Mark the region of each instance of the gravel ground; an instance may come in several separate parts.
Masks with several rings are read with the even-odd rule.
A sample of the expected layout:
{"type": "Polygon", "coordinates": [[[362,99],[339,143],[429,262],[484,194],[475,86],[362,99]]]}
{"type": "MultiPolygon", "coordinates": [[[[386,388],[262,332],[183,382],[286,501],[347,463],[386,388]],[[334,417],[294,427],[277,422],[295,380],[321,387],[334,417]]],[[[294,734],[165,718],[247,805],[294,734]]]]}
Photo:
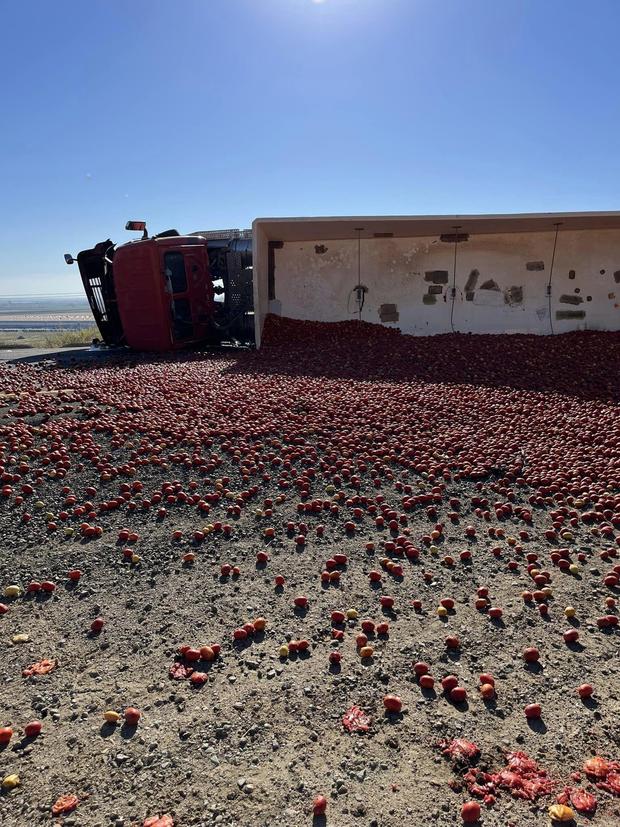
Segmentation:
{"type": "MultiPolygon", "coordinates": [[[[529,501],[544,486],[526,471],[451,472],[449,478],[413,468],[386,452],[375,477],[359,468],[360,450],[346,445],[351,397],[370,398],[348,356],[328,355],[346,374],[326,379],[311,350],[205,357],[198,355],[69,367],[1,366],[0,462],[12,491],[0,500],[0,586],[19,585],[20,596],[1,598],[9,609],[0,618],[0,724],[15,730],[9,744],[0,748],[0,778],[17,773],[20,785],[0,795],[2,825],[66,824],[94,827],[141,825],[146,817],[169,812],[177,825],[313,825],[397,827],[404,823],[460,825],[460,806],[472,796],[454,785],[459,775],[437,746],[443,738],[465,737],[480,746],[483,767],[500,769],[507,751],[525,750],[562,786],[590,755],[620,758],[620,652],[618,627],[597,628],[606,600],[619,592],[601,581],[615,564],[619,524],[601,536],[608,519],[586,522],[580,516],[594,508],[592,499],[529,501]],[[181,645],[199,647],[219,642],[219,658],[195,666],[209,677],[203,687],[168,677],[181,645]],[[546,619],[521,593],[534,587],[523,555],[536,552],[553,590],[546,619]],[[394,576],[381,565],[387,542],[399,536],[413,543],[420,557],[402,560],[403,576],[394,576]],[[372,639],[373,657],[361,660],[355,644],[362,617],[389,623],[389,634],[372,639]],[[569,539],[549,542],[554,510],[563,505],[580,513],[569,539]],[[372,717],[369,733],[347,733],[341,717],[355,703],[372,717]],[[404,519],[392,533],[367,510],[378,495],[404,519]],[[106,725],[102,713],[131,707],[142,712],[137,727],[106,725]],[[438,681],[451,672],[467,690],[467,702],[455,705],[444,694],[438,681]],[[572,563],[582,554],[578,573],[560,571],[549,559],[558,546],[568,547],[572,563]],[[334,552],[348,555],[338,582],[322,583],[321,573],[334,552]],[[420,659],[429,663],[437,691],[421,691],[411,665],[420,659]],[[331,611],[350,609],[360,616],[342,625],[343,641],[332,639],[331,611]],[[261,616],[267,620],[265,631],[235,643],[232,631],[261,616]],[[498,621],[474,606],[479,586],[488,586],[490,604],[504,609],[498,621]],[[50,807],[63,794],[75,794],[81,801],[73,812],[55,819],[50,807]],[[494,675],[497,699],[484,703],[478,690],[480,672],[494,675]],[[58,662],[48,675],[23,677],[22,669],[46,657],[58,662]],[[403,484],[431,500],[403,509],[403,484]],[[283,643],[307,639],[308,651],[279,657],[283,643]],[[176,495],[211,495],[209,514],[176,495]],[[402,698],[402,715],[384,713],[386,692],[402,698]],[[521,655],[527,645],[540,649],[540,668],[525,665],[521,655]],[[312,800],[320,793],[328,798],[327,818],[312,815],[312,800]],[[25,592],[32,580],[56,583],[52,594],[25,592]],[[542,704],[542,718],[528,722],[522,709],[532,701],[542,704]],[[24,739],[23,726],[34,718],[43,722],[41,735],[24,739]],[[594,700],[580,701],[575,688],[586,681],[595,686],[594,700]],[[567,646],[561,634],[571,625],[579,630],[579,642],[567,646]],[[175,502],[151,502],[169,481],[175,502]],[[81,522],[101,526],[101,536],[83,537],[81,522]],[[445,618],[435,610],[445,596],[456,602],[445,618]],[[133,544],[117,538],[124,526],[140,535],[133,544]],[[71,513],[88,500],[97,518],[71,513]],[[122,506],[101,511],[100,504],[121,497],[128,487],[122,506]],[[493,503],[511,505],[513,513],[497,518],[493,503]],[[223,563],[240,567],[238,576],[220,576],[223,563]],[[394,596],[394,610],[382,609],[379,596],[394,596]],[[358,468],[359,482],[341,473],[349,464],[358,468]],[[96,616],[106,621],[99,635],[89,631],[96,616]],[[308,596],[306,611],[292,605],[296,595],[308,596]],[[460,648],[447,648],[446,635],[458,635],[460,648]],[[354,496],[362,497],[360,518],[353,516],[354,496]],[[78,584],[67,579],[70,568],[83,572],[78,584]],[[334,648],[343,653],[340,665],[328,661],[334,648]],[[24,482],[35,490],[16,503],[24,482]],[[428,537],[438,522],[444,526],[440,539],[428,537]],[[533,513],[530,521],[518,518],[519,506],[533,513]],[[380,570],[382,582],[370,583],[370,570],[380,570]],[[319,504],[300,516],[299,503],[319,504]],[[270,557],[263,566],[255,558],[264,549],[270,557]],[[195,551],[195,562],[182,562],[187,551],[195,551]],[[127,546],[141,559],[124,559],[127,546]]],[[[367,448],[401,438],[377,421],[387,392],[404,424],[453,407],[455,392],[475,412],[480,403],[476,383],[436,385],[414,377],[416,394],[432,399],[427,409],[399,403],[403,377],[384,365],[372,389],[379,408],[369,407],[367,433],[357,437],[367,448]]],[[[616,385],[605,376],[606,394],[549,398],[549,411],[567,402],[558,444],[584,444],[584,452],[617,463],[617,443],[605,436],[608,452],[566,419],[569,406],[618,426],[616,385]]],[[[481,823],[489,827],[548,825],[549,797],[527,802],[498,790],[495,805],[483,808],[481,823]]],[[[583,780],[600,802],[595,816],[577,815],[577,824],[620,825],[620,799],[583,780]]],[[[515,394],[541,396],[539,390],[497,388],[487,388],[508,429],[515,416],[515,394]]],[[[460,439],[452,423],[429,427],[430,443],[460,439]]],[[[495,464],[494,436],[480,434],[477,443],[495,464]]],[[[541,426],[538,417],[524,415],[533,432],[541,426]]],[[[618,488],[608,494],[620,512],[618,488]]]]}

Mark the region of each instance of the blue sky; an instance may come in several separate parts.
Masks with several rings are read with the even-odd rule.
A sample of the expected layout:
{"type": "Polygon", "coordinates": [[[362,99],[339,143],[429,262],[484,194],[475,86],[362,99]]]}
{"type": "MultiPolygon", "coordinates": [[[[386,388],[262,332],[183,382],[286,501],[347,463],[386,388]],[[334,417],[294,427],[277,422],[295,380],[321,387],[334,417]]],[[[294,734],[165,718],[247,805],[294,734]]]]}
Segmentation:
{"type": "Polygon", "coordinates": [[[144,217],[153,232],[172,227],[187,230],[249,226],[254,217],[267,215],[452,213],[620,209],[620,62],[618,54],[620,3],[614,0],[376,0],[74,0],[4,3],[2,15],[0,153],[0,294],[80,291],[77,269],[67,268],[61,257],[103,239],[126,240],[125,220],[144,217]]]}

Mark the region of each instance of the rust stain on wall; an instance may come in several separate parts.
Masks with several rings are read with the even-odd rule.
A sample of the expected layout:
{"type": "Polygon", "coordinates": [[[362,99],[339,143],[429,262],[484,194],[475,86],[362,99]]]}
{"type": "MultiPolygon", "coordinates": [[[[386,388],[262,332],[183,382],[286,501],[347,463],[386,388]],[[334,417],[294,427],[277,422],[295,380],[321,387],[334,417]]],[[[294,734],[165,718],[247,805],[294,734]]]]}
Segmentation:
{"type": "Polygon", "coordinates": [[[447,284],[449,277],[448,271],[442,270],[437,270],[433,271],[425,271],[425,281],[430,282],[434,284],[447,284]]]}
{"type": "Polygon", "coordinates": [[[531,261],[526,263],[526,269],[529,271],[543,271],[545,268],[544,261],[531,261]]]}
{"type": "Polygon", "coordinates": [[[523,303],[523,286],[515,285],[508,288],[504,291],[504,300],[506,304],[511,305],[518,305],[523,303]]]}
{"type": "Polygon", "coordinates": [[[380,305],[379,312],[380,320],[383,322],[399,322],[399,316],[398,309],[396,304],[391,304],[388,303],[380,305]]]}
{"type": "Polygon", "coordinates": [[[477,269],[473,269],[470,273],[467,280],[464,288],[466,292],[474,291],[480,274],[477,269]]]}
{"type": "Polygon", "coordinates": [[[557,310],[555,316],[557,320],[584,319],[586,315],[585,310],[557,310]]]}

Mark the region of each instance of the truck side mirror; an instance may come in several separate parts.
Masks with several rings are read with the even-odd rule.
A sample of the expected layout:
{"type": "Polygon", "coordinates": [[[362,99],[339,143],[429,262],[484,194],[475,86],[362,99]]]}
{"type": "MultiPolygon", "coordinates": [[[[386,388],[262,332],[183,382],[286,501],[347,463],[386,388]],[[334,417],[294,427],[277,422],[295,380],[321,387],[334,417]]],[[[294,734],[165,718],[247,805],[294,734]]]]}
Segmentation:
{"type": "Polygon", "coordinates": [[[148,237],[148,232],[146,226],[146,221],[129,220],[125,225],[125,229],[129,231],[140,231],[143,233],[142,240],[146,240],[148,237]]]}
{"type": "Polygon", "coordinates": [[[67,253],[64,254],[64,259],[66,264],[69,265],[74,264],[75,260],[71,254],[67,253]]]}

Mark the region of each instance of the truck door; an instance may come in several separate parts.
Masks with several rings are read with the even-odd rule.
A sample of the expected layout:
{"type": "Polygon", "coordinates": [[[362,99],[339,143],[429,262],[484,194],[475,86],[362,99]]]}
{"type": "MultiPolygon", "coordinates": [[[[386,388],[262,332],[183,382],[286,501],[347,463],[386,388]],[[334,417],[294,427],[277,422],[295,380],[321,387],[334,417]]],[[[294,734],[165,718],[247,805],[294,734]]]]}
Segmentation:
{"type": "Polygon", "coordinates": [[[212,288],[209,277],[207,252],[205,245],[183,245],[185,246],[162,250],[162,269],[165,282],[165,289],[170,298],[171,329],[173,342],[181,344],[204,340],[208,335],[212,319],[212,288]]]}

